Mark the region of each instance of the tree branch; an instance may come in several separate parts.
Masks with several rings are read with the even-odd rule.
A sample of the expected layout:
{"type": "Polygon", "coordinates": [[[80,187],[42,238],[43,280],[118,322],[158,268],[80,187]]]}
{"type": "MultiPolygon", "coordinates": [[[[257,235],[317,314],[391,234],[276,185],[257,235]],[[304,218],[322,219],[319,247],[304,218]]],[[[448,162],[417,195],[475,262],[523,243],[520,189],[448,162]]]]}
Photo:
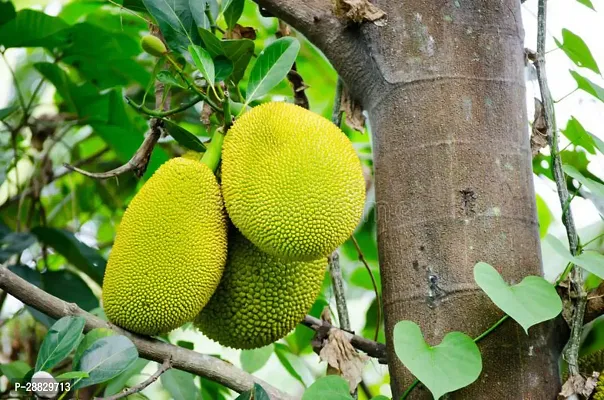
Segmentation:
{"type": "Polygon", "coordinates": [[[3,266],[0,270],[0,289],[4,290],[22,302],[54,318],[60,318],[66,316],[80,316],[86,319],[85,331],[101,327],[111,329],[117,333],[128,337],[137,348],[141,357],[149,360],[163,363],[166,359],[170,358],[173,367],[217,382],[233,390],[241,393],[252,388],[254,383],[260,384],[267,392],[272,400],[293,400],[294,398],[263,381],[235,367],[229,363],[212,356],[202,354],[151,338],[134,334],[109,323],[81,309],[75,303],[68,303],[47,293],[24,280],[3,266]]]}
{"type": "MultiPolygon", "coordinates": [[[[569,206],[570,200],[558,146],[558,133],[556,125],[554,105],[549,88],[546,74],[545,53],[547,8],[547,0],[539,0],[538,7],[538,30],[536,59],[534,63],[536,69],[544,110],[544,118],[551,155],[551,166],[562,209],[562,220],[566,229],[571,255],[576,255],[579,250],[579,243],[572,213],[569,206]]],[[[572,317],[571,336],[565,354],[571,375],[575,376],[579,375],[578,356],[583,327],[584,314],[587,302],[587,294],[584,287],[584,277],[582,268],[575,265],[572,270],[571,277],[572,284],[577,296],[574,306],[574,312],[572,317]]]]}
{"type": "Polygon", "coordinates": [[[169,356],[162,364],[155,373],[146,380],[117,394],[103,398],[98,397],[93,400],[118,400],[120,399],[141,391],[150,385],[154,382],[165,372],[172,367],[171,359],[169,356]]]}
{"type": "MultiPolygon", "coordinates": [[[[377,359],[381,364],[386,364],[386,346],[382,344],[352,333],[343,329],[340,329],[346,332],[351,344],[357,349],[363,351],[369,356],[377,359]]],[[[306,326],[316,331],[323,330],[328,331],[331,329],[336,328],[328,322],[309,315],[307,315],[301,323],[306,326]]]]}

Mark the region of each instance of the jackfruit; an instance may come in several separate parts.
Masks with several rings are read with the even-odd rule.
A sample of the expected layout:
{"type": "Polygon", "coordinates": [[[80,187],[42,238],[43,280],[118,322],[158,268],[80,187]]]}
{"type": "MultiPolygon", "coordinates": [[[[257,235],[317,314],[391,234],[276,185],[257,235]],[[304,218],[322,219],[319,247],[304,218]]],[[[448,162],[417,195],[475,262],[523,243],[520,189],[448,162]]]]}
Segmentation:
{"type": "Polygon", "coordinates": [[[205,335],[225,346],[240,349],[249,349],[261,347],[274,342],[287,335],[303,318],[311,307],[320,292],[327,262],[326,258],[308,262],[287,262],[280,260],[261,251],[237,231],[229,236],[228,258],[223,277],[215,293],[196,319],[195,324],[205,335]]]}
{"type": "Polygon", "coordinates": [[[293,104],[273,102],[257,106],[238,119],[227,133],[222,152],[222,185],[226,209],[234,225],[252,242],[262,250],[274,256],[289,260],[307,261],[326,257],[350,236],[359,222],[363,210],[365,195],[365,184],[360,161],[350,141],[340,129],[325,118],[293,104]]]}
{"type": "Polygon", "coordinates": [[[599,376],[595,390],[593,394],[593,400],[604,400],[604,371],[602,371],[599,376]]]}
{"type": "Polygon", "coordinates": [[[226,218],[219,186],[211,169],[201,162],[183,158],[174,158],[163,164],[143,186],[130,203],[122,219],[106,269],[102,295],[105,312],[111,322],[133,332],[150,335],[168,332],[193,319],[208,301],[220,281],[226,260],[227,233],[226,218]]]}

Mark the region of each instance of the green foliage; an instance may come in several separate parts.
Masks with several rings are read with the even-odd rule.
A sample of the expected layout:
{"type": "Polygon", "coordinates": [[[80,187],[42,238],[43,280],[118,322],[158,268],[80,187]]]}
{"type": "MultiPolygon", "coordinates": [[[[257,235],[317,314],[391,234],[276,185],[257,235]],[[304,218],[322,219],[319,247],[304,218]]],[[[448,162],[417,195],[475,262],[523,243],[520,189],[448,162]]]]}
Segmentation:
{"type": "Polygon", "coordinates": [[[498,307],[519,323],[528,334],[528,329],[537,323],[552,319],[562,311],[562,302],[553,285],[541,277],[533,276],[527,276],[520,283],[510,286],[505,282],[497,270],[487,263],[481,262],[474,265],[474,278],[478,285],[498,307]]]}
{"type": "Polygon", "coordinates": [[[316,380],[304,393],[301,400],[312,400],[316,399],[329,400],[351,400],[353,399],[349,392],[349,386],[347,381],[341,377],[336,375],[330,375],[316,380]]]}
{"type": "Polygon", "coordinates": [[[51,368],[64,359],[75,349],[80,339],[84,327],[85,321],[83,317],[63,317],[54,324],[50,329],[43,342],[38,355],[35,368],[36,371],[47,370],[51,368]]]}
{"type": "Polygon", "coordinates": [[[432,346],[425,342],[421,330],[418,325],[410,321],[400,321],[394,326],[393,337],[395,352],[401,361],[432,393],[436,400],[445,394],[469,385],[479,377],[482,369],[482,360],[480,352],[477,346],[471,338],[460,332],[451,332],[446,335],[440,344],[432,346]]]}
{"type": "Polygon", "coordinates": [[[250,390],[242,393],[241,395],[236,398],[236,400],[270,400],[269,396],[268,395],[264,389],[259,384],[255,383],[253,389],[250,390]]]}
{"type": "Polygon", "coordinates": [[[240,361],[243,369],[249,373],[253,373],[257,371],[263,367],[267,362],[270,357],[274,351],[274,347],[272,344],[267,346],[256,349],[249,350],[245,350],[241,351],[240,357],[240,361]]]}
{"type": "Polygon", "coordinates": [[[190,373],[175,369],[170,369],[162,374],[160,378],[162,384],[174,400],[196,400],[198,391],[194,381],[195,376],[190,373]]]}
{"type": "Polygon", "coordinates": [[[588,47],[580,37],[567,29],[562,29],[562,35],[563,41],[562,43],[555,39],[554,39],[558,47],[562,49],[566,54],[577,66],[587,68],[599,74],[600,72],[599,68],[588,47]]]}

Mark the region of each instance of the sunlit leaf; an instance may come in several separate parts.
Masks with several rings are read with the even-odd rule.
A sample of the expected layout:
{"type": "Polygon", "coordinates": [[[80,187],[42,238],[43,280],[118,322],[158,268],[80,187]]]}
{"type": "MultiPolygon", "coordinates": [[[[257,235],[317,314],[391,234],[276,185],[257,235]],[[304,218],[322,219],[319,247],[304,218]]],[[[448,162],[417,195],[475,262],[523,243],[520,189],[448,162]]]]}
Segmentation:
{"type": "Polygon", "coordinates": [[[227,25],[228,29],[233,29],[241,16],[243,12],[245,2],[242,0],[230,0],[228,5],[224,12],[224,18],[227,25]]]}
{"type": "Polygon", "coordinates": [[[565,136],[575,145],[581,146],[587,150],[591,154],[595,154],[595,148],[596,144],[591,134],[588,133],[576,118],[572,116],[567,123],[566,128],[562,131],[565,136]]]}
{"type": "Polygon", "coordinates": [[[189,0],[190,11],[196,24],[198,28],[210,29],[210,22],[205,12],[208,5],[206,0],[189,0]]]}
{"type": "Polygon", "coordinates": [[[326,400],[351,400],[353,399],[349,392],[349,385],[347,381],[338,375],[332,375],[323,377],[314,382],[304,393],[301,400],[313,400],[317,399],[326,400]]]}
{"type": "Polygon", "coordinates": [[[563,42],[561,43],[555,37],[554,39],[558,47],[562,49],[565,53],[577,66],[587,68],[599,74],[600,72],[597,63],[593,57],[589,48],[583,40],[583,39],[569,30],[565,28],[562,31],[562,36],[563,42]]]}
{"type": "Polygon", "coordinates": [[[190,54],[197,68],[208,83],[210,85],[214,85],[215,79],[215,69],[213,60],[208,51],[199,46],[194,45],[190,45],[188,48],[190,54]]]}
{"type": "Polygon", "coordinates": [[[604,103],[604,89],[587,78],[583,76],[577,72],[571,70],[570,73],[573,77],[577,83],[579,88],[580,89],[592,95],[604,103]]]}
{"type": "Polygon", "coordinates": [[[74,368],[77,366],[83,353],[96,341],[101,338],[117,334],[110,329],[106,328],[95,328],[88,332],[80,342],[74,354],[72,363],[74,368]]]}
{"type": "Polygon", "coordinates": [[[240,360],[242,367],[246,372],[253,373],[261,369],[267,362],[270,357],[274,352],[274,348],[272,344],[267,346],[256,349],[248,350],[242,350],[240,356],[240,360]]]}
{"type": "Polygon", "coordinates": [[[284,37],[274,42],[262,51],[258,57],[251,71],[247,88],[246,101],[248,103],[265,95],[274,87],[284,79],[291,68],[296,58],[300,48],[299,42],[295,39],[291,37],[284,37]]]}
{"type": "Polygon", "coordinates": [[[189,0],[142,0],[149,13],[155,18],[170,49],[180,52],[186,50],[190,44],[199,44],[200,39],[197,30],[197,24],[189,4],[189,0]]]}
{"type": "Polygon", "coordinates": [[[451,332],[447,333],[440,344],[432,346],[425,342],[419,326],[411,321],[400,321],[394,326],[393,336],[394,346],[396,354],[401,361],[432,393],[436,400],[446,393],[451,392],[471,384],[478,378],[482,370],[482,360],[480,352],[473,339],[461,332],[451,332]]]}
{"type": "Polygon", "coordinates": [[[498,307],[521,325],[527,334],[530,327],[536,324],[556,317],[562,310],[562,302],[553,285],[540,276],[527,276],[519,284],[509,286],[496,269],[487,263],[479,262],[474,266],[474,277],[477,284],[498,307]]]}
{"type": "Polygon", "coordinates": [[[160,379],[162,385],[170,394],[174,400],[197,400],[197,389],[194,382],[194,375],[184,371],[176,369],[170,369],[162,374],[160,379]]]}
{"type": "Polygon", "coordinates": [[[288,357],[295,357],[295,355],[291,352],[287,346],[281,343],[274,343],[274,350],[276,355],[278,359],[289,374],[297,380],[303,385],[306,386],[301,376],[296,370],[292,364],[288,357]]]}

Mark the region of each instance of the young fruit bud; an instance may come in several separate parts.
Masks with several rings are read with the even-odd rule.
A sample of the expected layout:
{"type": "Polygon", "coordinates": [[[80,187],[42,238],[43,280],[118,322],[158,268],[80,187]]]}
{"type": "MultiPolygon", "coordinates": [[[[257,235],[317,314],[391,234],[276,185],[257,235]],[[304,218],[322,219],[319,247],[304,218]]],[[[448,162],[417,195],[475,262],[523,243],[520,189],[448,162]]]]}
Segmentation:
{"type": "Polygon", "coordinates": [[[152,35],[145,35],[141,40],[141,45],[144,51],[153,56],[158,57],[162,57],[167,51],[167,50],[163,42],[158,38],[152,35]]]}

